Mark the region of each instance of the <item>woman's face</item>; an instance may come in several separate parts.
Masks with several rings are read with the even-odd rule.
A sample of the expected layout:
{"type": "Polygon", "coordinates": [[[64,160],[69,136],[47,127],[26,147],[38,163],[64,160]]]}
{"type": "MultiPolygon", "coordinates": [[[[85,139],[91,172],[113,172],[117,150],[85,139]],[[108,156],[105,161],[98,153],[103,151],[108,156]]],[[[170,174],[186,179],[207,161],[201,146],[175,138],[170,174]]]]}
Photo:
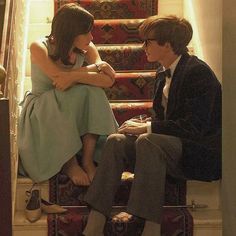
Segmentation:
{"type": "Polygon", "coordinates": [[[91,30],[90,32],[76,36],[73,43],[73,47],[76,47],[82,50],[86,50],[84,51],[88,50],[88,47],[90,43],[93,39],[93,37],[91,33],[91,30]]]}

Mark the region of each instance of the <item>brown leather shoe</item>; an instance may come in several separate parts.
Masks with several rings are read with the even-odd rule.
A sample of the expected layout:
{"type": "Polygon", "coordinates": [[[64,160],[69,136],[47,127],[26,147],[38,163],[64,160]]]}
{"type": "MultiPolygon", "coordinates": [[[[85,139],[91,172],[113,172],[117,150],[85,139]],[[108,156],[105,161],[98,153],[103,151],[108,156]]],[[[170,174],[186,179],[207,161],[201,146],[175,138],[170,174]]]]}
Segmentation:
{"type": "Polygon", "coordinates": [[[25,211],[25,215],[26,219],[27,219],[32,223],[40,219],[41,215],[41,200],[40,191],[38,189],[34,189],[29,192],[26,192],[31,195],[29,195],[29,199],[27,201],[25,211]]]}
{"type": "Polygon", "coordinates": [[[57,214],[64,213],[68,210],[64,208],[59,205],[49,202],[43,199],[41,199],[41,208],[43,211],[43,212],[51,214],[53,213],[57,214]]]}

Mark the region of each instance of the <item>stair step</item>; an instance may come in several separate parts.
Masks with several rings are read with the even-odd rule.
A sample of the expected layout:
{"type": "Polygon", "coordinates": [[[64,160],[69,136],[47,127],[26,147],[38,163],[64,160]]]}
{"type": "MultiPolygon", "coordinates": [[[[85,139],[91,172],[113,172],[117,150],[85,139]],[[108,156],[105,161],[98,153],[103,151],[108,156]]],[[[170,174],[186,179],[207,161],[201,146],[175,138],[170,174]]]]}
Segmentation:
{"type": "Polygon", "coordinates": [[[102,59],[112,65],[115,70],[149,70],[156,69],[157,67],[157,63],[151,63],[147,61],[146,55],[142,47],[142,44],[129,44],[127,45],[96,45],[100,55],[102,59]]]}
{"type": "Polygon", "coordinates": [[[196,211],[190,211],[193,217],[194,227],[194,236],[222,236],[222,214],[220,210],[206,209],[200,209],[196,211]]]}
{"type": "MultiPolygon", "coordinates": [[[[67,206],[86,206],[86,204],[83,200],[88,187],[81,186],[77,186],[73,185],[72,181],[65,175],[60,174],[53,178],[50,182],[50,201],[54,202],[60,205],[67,206]]],[[[167,177],[165,188],[165,205],[185,205],[186,199],[185,194],[186,196],[186,183],[181,181],[177,181],[172,178],[167,177]]],[[[118,190],[114,197],[114,201],[113,205],[118,207],[127,205],[128,200],[133,178],[133,174],[128,172],[124,172],[122,176],[122,180],[118,190]]]]}
{"type": "Polygon", "coordinates": [[[92,14],[94,15],[95,19],[114,19],[114,18],[118,19],[137,18],[146,18],[157,13],[157,0],[150,0],[146,1],[140,0],[118,0],[114,1],[106,0],[96,0],[98,1],[90,0],[78,0],[80,1],[72,0],[66,0],[62,1],[60,0],[55,0],[54,3],[54,8],[55,12],[63,5],[69,2],[76,2],[86,9],[92,14]]]}
{"type": "Polygon", "coordinates": [[[107,96],[109,100],[149,100],[153,98],[153,89],[155,76],[155,72],[128,72],[124,73],[116,73],[116,81],[114,85],[110,88],[106,88],[105,91],[107,96]]]}
{"type": "Polygon", "coordinates": [[[138,29],[141,24],[143,21],[143,19],[131,19],[133,20],[125,19],[111,19],[107,20],[96,20],[95,21],[92,33],[95,37],[94,36],[93,42],[96,44],[119,44],[136,43],[140,43],[142,42],[140,38],[138,29]]]}
{"type": "MultiPolygon", "coordinates": [[[[16,196],[16,211],[23,211],[25,208],[26,203],[25,201],[27,198],[25,192],[31,189],[33,183],[31,179],[24,177],[18,177],[17,181],[16,196]]],[[[49,181],[45,181],[44,183],[37,184],[36,186],[40,188],[41,192],[41,195],[43,199],[48,200],[49,198],[49,181]]]]}
{"type": "Polygon", "coordinates": [[[187,196],[186,194],[187,200],[187,204],[191,204],[192,200],[193,200],[198,204],[204,204],[208,205],[208,209],[220,209],[221,207],[221,203],[220,205],[221,199],[221,181],[206,182],[198,181],[187,181],[187,196]]]}
{"type": "Polygon", "coordinates": [[[45,214],[43,214],[41,218],[36,222],[32,223],[29,222],[25,217],[24,211],[18,211],[20,210],[16,211],[14,218],[13,229],[13,236],[33,236],[31,235],[38,236],[48,236],[48,230],[47,219],[47,215],[45,214]]]}
{"type": "Polygon", "coordinates": [[[127,101],[115,102],[113,103],[112,101],[110,104],[118,123],[121,125],[123,122],[135,116],[142,114],[146,114],[149,116],[153,116],[154,114],[153,110],[152,109],[152,102],[148,101],[139,101],[141,102],[136,101],[132,102],[128,100],[127,101]]]}
{"type": "MultiPolygon", "coordinates": [[[[94,25],[92,32],[93,35],[96,35],[93,40],[93,43],[98,44],[119,44],[138,43],[142,43],[140,38],[138,29],[140,25],[143,21],[143,19],[123,19],[119,20],[115,19],[111,19],[107,20],[95,20],[94,25]]],[[[48,22],[34,23],[29,24],[28,29],[28,40],[27,44],[29,49],[30,44],[34,41],[44,37],[50,34],[51,30],[51,23],[48,18],[48,22]]]]}
{"type": "MultiPolygon", "coordinates": [[[[190,213],[193,217],[194,229],[194,236],[222,236],[222,215],[220,210],[215,210],[201,209],[203,210],[190,211],[190,213]]],[[[34,223],[31,223],[26,220],[23,211],[17,211],[15,215],[13,226],[13,236],[47,236],[48,234],[47,217],[44,213],[41,218],[41,219],[34,223]]]]}

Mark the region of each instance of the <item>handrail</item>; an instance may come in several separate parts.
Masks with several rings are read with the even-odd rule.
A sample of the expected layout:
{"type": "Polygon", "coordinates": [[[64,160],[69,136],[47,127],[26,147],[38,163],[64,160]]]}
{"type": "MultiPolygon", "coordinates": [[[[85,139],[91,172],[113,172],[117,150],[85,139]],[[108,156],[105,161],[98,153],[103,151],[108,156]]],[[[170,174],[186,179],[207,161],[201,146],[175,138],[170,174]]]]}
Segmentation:
{"type": "MultiPolygon", "coordinates": [[[[11,170],[10,147],[10,139],[9,104],[9,100],[2,97],[0,100],[0,184],[1,188],[0,195],[0,207],[1,211],[0,218],[0,235],[12,236],[12,210],[11,177],[11,170]]],[[[0,65],[0,84],[5,81],[6,73],[3,67],[0,65]]]]}
{"type": "Polygon", "coordinates": [[[6,73],[6,72],[3,66],[0,65],[0,98],[3,98],[3,92],[1,90],[1,86],[5,83],[6,73]]]}

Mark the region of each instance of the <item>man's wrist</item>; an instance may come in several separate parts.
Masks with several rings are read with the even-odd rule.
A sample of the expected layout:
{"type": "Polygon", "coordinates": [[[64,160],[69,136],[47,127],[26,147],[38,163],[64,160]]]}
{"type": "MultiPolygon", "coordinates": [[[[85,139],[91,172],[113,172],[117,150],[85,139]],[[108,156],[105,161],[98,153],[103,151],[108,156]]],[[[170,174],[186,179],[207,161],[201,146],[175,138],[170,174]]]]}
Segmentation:
{"type": "Polygon", "coordinates": [[[147,133],[152,133],[151,122],[152,121],[148,121],[146,122],[147,126],[147,133]]]}

